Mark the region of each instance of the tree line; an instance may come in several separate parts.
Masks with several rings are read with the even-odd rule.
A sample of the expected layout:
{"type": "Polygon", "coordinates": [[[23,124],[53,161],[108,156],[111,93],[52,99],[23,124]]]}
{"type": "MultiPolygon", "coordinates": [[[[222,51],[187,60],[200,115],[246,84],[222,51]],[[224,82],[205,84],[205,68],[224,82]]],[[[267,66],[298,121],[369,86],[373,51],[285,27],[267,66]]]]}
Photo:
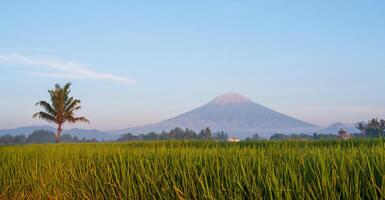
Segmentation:
{"type": "Polygon", "coordinates": [[[154,132],[152,132],[145,134],[141,134],[137,136],[132,134],[132,133],[123,134],[120,138],[117,139],[117,141],[122,141],[151,140],[212,140],[227,141],[228,139],[228,134],[222,131],[220,132],[212,133],[211,129],[208,127],[204,129],[203,129],[198,133],[197,133],[190,129],[184,129],[177,127],[173,129],[167,132],[168,131],[162,131],[162,132],[158,134],[154,132]]]}
{"type": "MultiPolygon", "coordinates": [[[[54,143],[56,140],[56,136],[53,132],[45,130],[36,130],[31,134],[27,136],[23,135],[18,135],[14,136],[10,135],[6,135],[0,136],[0,145],[24,144],[45,143],[54,143]]],[[[81,139],[75,136],[73,138],[70,134],[65,134],[61,136],[61,141],[63,142],[70,143],[91,142],[97,142],[97,140],[95,139],[89,139],[81,138],[81,139]]]]}
{"type": "Polygon", "coordinates": [[[361,122],[357,124],[356,128],[360,130],[362,135],[365,137],[383,137],[385,133],[385,120],[383,119],[379,119],[375,118],[371,120],[370,120],[367,122],[361,122]]]}
{"type": "MultiPolygon", "coordinates": [[[[164,131],[159,134],[152,132],[146,134],[134,135],[130,133],[124,134],[119,137],[116,141],[118,142],[129,141],[135,141],[166,140],[208,140],[227,141],[228,137],[227,133],[222,131],[220,132],[212,133],[209,127],[203,129],[197,134],[194,130],[178,128],[173,129],[168,132],[164,131]]],[[[31,134],[27,136],[23,135],[18,135],[14,136],[10,135],[6,135],[0,136],[0,145],[24,144],[45,143],[55,143],[57,138],[56,134],[50,131],[44,130],[36,130],[31,134]]],[[[78,137],[67,134],[62,134],[60,140],[61,142],[68,143],[95,142],[100,142],[99,140],[93,139],[78,138],[78,137]]]]}
{"type": "Polygon", "coordinates": [[[268,139],[273,140],[322,140],[333,139],[337,139],[337,135],[335,134],[324,134],[314,133],[313,135],[309,134],[292,134],[288,135],[279,133],[275,133],[268,139]]]}
{"type": "MultiPolygon", "coordinates": [[[[356,124],[356,128],[361,132],[359,134],[355,133],[350,134],[354,138],[372,138],[385,137],[385,119],[380,119],[374,118],[366,122],[360,122],[356,124]]],[[[338,135],[334,134],[330,134],[314,133],[313,135],[303,134],[293,134],[289,135],[278,133],[276,133],[270,137],[270,140],[291,140],[312,139],[336,139],[338,135]]]]}
{"type": "MultiPolygon", "coordinates": [[[[209,127],[203,129],[198,133],[190,129],[183,129],[178,127],[168,131],[163,131],[160,133],[151,132],[146,134],[135,135],[131,133],[121,135],[116,141],[120,142],[127,141],[140,141],[163,140],[207,140],[226,141],[229,139],[228,134],[222,131],[213,133],[209,127]]],[[[55,133],[45,130],[37,130],[28,136],[22,135],[15,135],[17,136],[6,135],[0,136],[0,145],[22,144],[45,143],[52,143],[56,142],[57,136],[55,133]]],[[[353,138],[366,138],[385,137],[385,119],[373,119],[366,122],[357,123],[357,129],[362,132],[359,134],[352,134],[353,138]]],[[[331,139],[337,139],[337,134],[324,134],[314,133],[313,135],[305,134],[291,134],[289,135],[277,133],[268,138],[271,140],[308,140],[331,139]]],[[[61,141],[68,143],[93,142],[99,142],[98,140],[81,138],[67,134],[61,135],[61,141]]],[[[245,139],[249,141],[254,140],[264,140],[265,138],[260,137],[257,133],[252,136],[245,139]]]]}

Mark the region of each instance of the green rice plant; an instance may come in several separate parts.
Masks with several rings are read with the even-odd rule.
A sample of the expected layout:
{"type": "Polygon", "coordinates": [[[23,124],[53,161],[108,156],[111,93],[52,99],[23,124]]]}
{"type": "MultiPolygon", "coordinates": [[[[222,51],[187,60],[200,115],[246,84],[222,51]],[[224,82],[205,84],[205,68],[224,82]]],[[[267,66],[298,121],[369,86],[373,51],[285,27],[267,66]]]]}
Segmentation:
{"type": "Polygon", "coordinates": [[[44,144],[9,146],[0,146],[0,199],[385,199],[385,146],[381,140],[358,140],[344,141],[333,140],[329,141],[267,141],[234,143],[207,141],[165,141],[113,143],[61,144],[44,144]]]}

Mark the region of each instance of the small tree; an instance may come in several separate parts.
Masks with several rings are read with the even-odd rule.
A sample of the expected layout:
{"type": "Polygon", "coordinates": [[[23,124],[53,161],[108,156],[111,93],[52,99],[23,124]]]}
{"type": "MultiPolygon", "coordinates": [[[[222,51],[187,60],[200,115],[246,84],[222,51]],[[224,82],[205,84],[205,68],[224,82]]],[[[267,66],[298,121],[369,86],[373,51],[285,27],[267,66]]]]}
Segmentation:
{"type": "Polygon", "coordinates": [[[385,120],[383,119],[381,119],[380,122],[380,127],[383,132],[384,132],[385,128],[385,120]]]}
{"type": "Polygon", "coordinates": [[[211,131],[211,130],[208,126],[205,130],[205,135],[206,139],[211,139],[212,136],[211,131]]]}
{"type": "Polygon", "coordinates": [[[261,140],[262,139],[259,135],[258,133],[255,133],[252,137],[251,139],[254,140],[261,140]]]}
{"type": "Polygon", "coordinates": [[[358,124],[357,122],[356,128],[360,130],[361,131],[361,135],[365,136],[366,135],[365,131],[366,133],[366,124],[363,122],[359,122],[358,124]]]}
{"type": "Polygon", "coordinates": [[[371,120],[370,120],[367,125],[367,130],[369,134],[370,132],[370,135],[374,137],[378,137],[383,135],[384,131],[383,127],[381,125],[381,121],[376,118],[375,118],[371,120]]]}
{"type": "Polygon", "coordinates": [[[89,123],[89,120],[84,117],[74,117],[75,112],[81,109],[80,100],[69,96],[71,83],[66,83],[63,88],[58,84],[56,84],[54,89],[48,91],[50,95],[50,103],[44,101],[40,101],[36,103],[37,106],[41,106],[44,110],[34,114],[33,117],[43,119],[49,122],[49,123],[53,123],[57,124],[57,133],[55,136],[55,143],[59,142],[63,128],[63,124],[67,122],[68,123],[73,123],[84,122],[89,123]]]}
{"type": "Polygon", "coordinates": [[[204,140],[211,139],[211,131],[209,127],[205,128],[207,129],[202,129],[199,134],[198,137],[201,139],[206,139],[204,140]]]}
{"type": "Polygon", "coordinates": [[[385,132],[385,120],[383,119],[380,120],[376,118],[370,120],[366,123],[362,122],[357,124],[357,129],[361,130],[361,133],[366,136],[373,137],[380,137],[384,136],[385,132]]]}

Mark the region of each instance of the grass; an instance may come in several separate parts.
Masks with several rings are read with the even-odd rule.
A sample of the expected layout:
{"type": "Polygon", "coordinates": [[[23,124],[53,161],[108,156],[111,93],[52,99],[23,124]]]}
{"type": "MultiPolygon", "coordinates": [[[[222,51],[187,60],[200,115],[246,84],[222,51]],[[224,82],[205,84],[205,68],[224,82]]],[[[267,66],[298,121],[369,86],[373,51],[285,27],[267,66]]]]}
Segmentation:
{"type": "Polygon", "coordinates": [[[367,141],[307,141],[255,142],[228,143],[195,141],[183,142],[141,142],[86,144],[57,144],[6,146],[0,147],[0,199],[385,199],[385,145],[379,140],[367,141]]]}

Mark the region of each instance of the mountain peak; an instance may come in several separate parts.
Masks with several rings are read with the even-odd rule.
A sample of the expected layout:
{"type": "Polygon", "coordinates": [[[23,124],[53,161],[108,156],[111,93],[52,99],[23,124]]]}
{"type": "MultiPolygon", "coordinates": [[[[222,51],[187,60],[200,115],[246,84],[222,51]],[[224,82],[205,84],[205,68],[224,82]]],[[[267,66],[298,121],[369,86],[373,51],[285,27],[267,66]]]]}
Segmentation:
{"type": "Polygon", "coordinates": [[[253,102],[249,99],[237,93],[229,93],[217,97],[209,103],[177,116],[157,123],[114,131],[115,134],[121,134],[129,132],[135,134],[154,132],[170,131],[176,127],[185,128],[199,132],[202,128],[209,127],[214,132],[223,131],[227,133],[243,139],[257,133],[264,137],[270,136],[274,133],[313,133],[314,131],[319,129],[319,127],[278,112],[253,102]]]}
{"type": "Polygon", "coordinates": [[[215,98],[212,102],[212,103],[221,105],[232,104],[236,104],[251,103],[252,101],[246,97],[243,96],[237,93],[227,93],[225,94],[224,94],[215,98]]]}

